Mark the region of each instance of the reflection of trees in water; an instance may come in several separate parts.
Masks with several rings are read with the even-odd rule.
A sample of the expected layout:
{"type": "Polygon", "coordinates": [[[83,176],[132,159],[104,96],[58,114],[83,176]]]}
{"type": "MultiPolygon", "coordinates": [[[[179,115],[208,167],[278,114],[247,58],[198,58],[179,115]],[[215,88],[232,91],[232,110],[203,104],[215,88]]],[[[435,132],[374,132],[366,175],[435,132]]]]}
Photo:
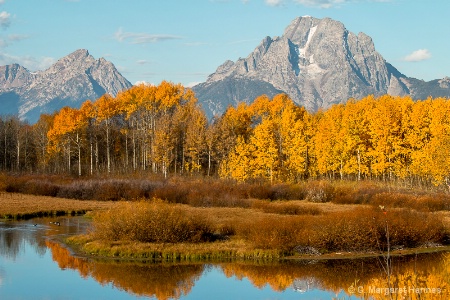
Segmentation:
{"type": "Polygon", "coordinates": [[[330,260],[316,261],[312,263],[309,261],[290,261],[274,263],[266,263],[258,264],[242,262],[243,263],[226,264],[220,265],[223,271],[228,277],[235,276],[239,278],[247,277],[256,287],[261,288],[269,284],[272,289],[279,291],[283,291],[289,288],[295,288],[294,283],[298,284],[302,281],[309,281],[309,288],[320,288],[337,292],[355,280],[355,276],[363,272],[365,276],[370,276],[379,271],[376,264],[357,261],[353,260],[330,260]]]}
{"type": "MultiPolygon", "coordinates": [[[[305,261],[288,261],[268,264],[245,263],[221,264],[222,270],[227,277],[235,276],[239,279],[248,278],[255,287],[262,288],[267,285],[277,291],[283,291],[290,288],[300,292],[318,288],[336,293],[343,290],[348,294],[365,297],[372,297],[376,299],[384,299],[385,295],[369,294],[369,287],[387,288],[386,276],[377,258],[373,259],[333,260],[316,261],[312,263],[305,261]],[[358,286],[362,286],[365,294],[353,293],[349,293],[349,289],[356,281],[358,286]]],[[[394,287],[439,288],[446,294],[434,295],[438,299],[447,299],[450,286],[450,254],[438,253],[403,257],[395,257],[393,261],[393,275],[391,279],[394,287]]],[[[416,299],[417,294],[410,299],[416,299]]],[[[422,294],[420,299],[424,299],[424,295],[422,294]]]]}
{"type": "Polygon", "coordinates": [[[5,278],[5,272],[1,267],[0,265],[0,287],[2,286],[4,278],[5,278]]]}
{"type": "Polygon", "coordinates": [[[395,292],[391,295],[386,295],[386,291],[387,283],[386,276],[382,277],[375,277],[370,279],[364,283],[364,295],[369,296],[373,299],[409,299],[413,300],[420,299],[450,299],[450,253],[441,253],[434,255],[421,255],[417,257],[405,258],[395,258],[394,263],[394,268],[390,279],[392,288],[395,292]],[[377,291],[376,287],[382,288],[377,291]]]}
{"type": "Polygon", "coordinates": [[[61,218],[42,218],[25,221],[13,222],[15,221],[0,222],[0,255],[15,260],[20,253],[24,251],[24,246],[29,245],[38,255],[42,256],[46,253],[47,249],[45,241],[47,237],[56,234],[66,235],[84,233],[87,225],[87,221],[76,217],[61,218]],[[60,222],[60,226],[53,225],[49,222],[53,222],[56,220],[60,222]]]}
{"type": "Polygon", "coordinates": [[[129,263],[107,262],[94,262],[72,256],[68,250],[57,243],[48,240],[46,244],[51,249],[53,260],[57,262],[60,268],[64,269],[68,268],[77,270],[84,277],[90,276],[101,284],[111,284],[118,288],[137,295],[155,297],[162,299],[178,298],[189,293],[194,285],[195,281],[199,279],[206,267],[202,264],[145,264],[129,263]]]}
{"type": "MultiPolygon", "coordinates": [[[[234,276],[240,279],[247,278],[256,288],[262,288],[268,285],[275,291],[283,291],[287,289],[293,289],[299,292],[304,292],[314,289],[326,290],[338,294],[343,290],[348,295],[353,295],[366,299],[388,299],[385,294],[369,293],[369,287],[387,288],[386,275],[380,265],[379,259],[370,259],[302,261],[287,261],[268,263],[246,262],[224,263],[217,265],[228,278],[234,276]],[[363,285],[365,294],[350,293],[349,288],[356,283],[359,287],[363,285]]],[[[94,262],[71,256],[67,249],[52,241],[47,241],[47,245],[52,251],[53,259],[58,263],[60,268],[76,269],[84,277],[90,276],[102,284],[111,284],[128,292],[141,296],[149,296],[161,299],[178,298],[189,293],[206,268],[204,264],[148,264],[105,262],[94,262]]],[[[426,295],[411,294],[407,299],[430,299],[449,299],[447,292],[450,282],[450,254],[440,253],[434,254],[400,257],[395,257],[393,261],[393,274],[391,281],[394,287],[433,287],[442,289],[442,294],[426,295]]],[[[394,299],[402,299],[398,294],[394,299]]]]}
{"type": "Polygon", "coordinates": [[[0,223],[0,255],[15,260],[20,253],[25,250],[22,248],[28,243],[33,249],[34,247],[35,252],[41,256],[45,254],[47,249],[45,245],[45,241],[41,234],[37,234],[38,229],[30,229],[28,224],[23,224],[19,226],[13,223],[0,223]]]}

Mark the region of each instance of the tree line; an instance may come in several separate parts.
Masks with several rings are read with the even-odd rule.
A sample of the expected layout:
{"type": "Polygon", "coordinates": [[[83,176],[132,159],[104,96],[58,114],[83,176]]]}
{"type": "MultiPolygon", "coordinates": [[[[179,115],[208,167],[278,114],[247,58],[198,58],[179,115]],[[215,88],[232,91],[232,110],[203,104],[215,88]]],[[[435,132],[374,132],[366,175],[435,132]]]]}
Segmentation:
{"type": "Polygon", "coordinates": [[[284,93],[271,98],[262,95],[249,104],[241,103],[236,107],[229,107],[223,114],[208,121],[193,92],[178,84],[163,81],[160,85],[139,85],[122,92],[115,97],[106,94],[93,101],[86,100],[79,109],[66,107],[52,114],[42,114],[36,124],[32,125],[10,116],[0,118],[0,167],[3,171],[32,172],[86,176],[104,174],[153,173],[166,177],[172,174],[187,175],[198,174],[246,181],[261,178],[271,182],[297,182],[308,178],[365,179],[395,180],[399,179],[438,184],[448,183],[450,171],[450,102],[444,98],[439,98],[414,101],[409,97],[383,95],[379,97],[368,96],[360,100],[350,99],[344,104],[334,105],[327,110],[311,113],[296,104],[284,93]]]}

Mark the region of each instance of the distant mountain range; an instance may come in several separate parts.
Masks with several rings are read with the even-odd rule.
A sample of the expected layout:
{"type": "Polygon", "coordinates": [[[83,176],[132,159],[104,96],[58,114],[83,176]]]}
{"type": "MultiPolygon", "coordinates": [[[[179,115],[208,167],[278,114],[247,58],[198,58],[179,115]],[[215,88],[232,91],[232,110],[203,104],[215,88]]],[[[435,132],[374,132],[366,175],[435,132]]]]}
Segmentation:
{"type": "Polygon", "coordinates": [[[18,64],[0,66],[0,114],[4,115],[9,114],[16,115],[33,123],[37,121],[41,113],[51,113],[65,106],[80,107],[81,103],[89,99],[94,100],[107,93],[115,96],[119,91],[130,88],[132,84],[120,74],[112,63],[102,58],[97,60],[92,57],[87,50],[80,49],[60,59],[56,63],[46,70],[32,73],[18,64]]]}
{"type": "MultiPolygon", "coordinates": [[[[355,34],[347,30],[342,23],[328,18],[320,19],[307,16],[297,18],[287,27],[281,37],[267,37],[245,58],[241,58],[235,62],[227,61],[217,68],[216,72],[210,75],[206,82],[197,85],[192,88],[209,117],[223,113],[227,107],[243,101],[249,103],[259,96],[265,94],[271,97],[279,93],[286,93],[298,104],[304,106],[310,111],[316,111],[321,108],[325,109],[336,103],[343,103],[350,98],[362,98],[370,94],[410,95],[414,99],[425,99],[429,96],[436,97],[450,97],[450,78],[437,79],[427,82],[406,76],[389,63],[376,51],[372,39],[364,33],[355,34]]],[[[95,60],[87,50],[80,49],[62,58],[48,69],[34,73],[17,64],[0,67],[0,115],[14,114],[33,123],[37,121],[41,113],[51,113],[65,106],[78,107],[87,99],[95,100],[106,92],[114,96],[120,91],[132,87],[131,83],[120,74],[112,63],[102,58],[95,60]]]]}
{"type": "Polygon", "coordinates": [[[209,116],[220,114],[229,106],[243,101],[249,103],[258,95],[265,94],[271,97],[280,92],[288,94],[296,103],[305,107],[310,111],[316,111],[321,108],[325,109],[334,104],[346,102],[349,98],[362,98],[370,94],[410,95],[414,99],[425,99],[429,96],[450,96],[450,78],[446,78],[427,82],[405,76],[389,63],[376,51],[372,39],[364,33],[355,34],[347,30],[342,23],[328,18],[320,19],[307,16],[297,18],[287,27],[281,37],[267,37],[245,58],[241,58],[235,62],[227,61],[217,68],[216,72],[210,75],[206,81],[192,88],[209,116]]]}

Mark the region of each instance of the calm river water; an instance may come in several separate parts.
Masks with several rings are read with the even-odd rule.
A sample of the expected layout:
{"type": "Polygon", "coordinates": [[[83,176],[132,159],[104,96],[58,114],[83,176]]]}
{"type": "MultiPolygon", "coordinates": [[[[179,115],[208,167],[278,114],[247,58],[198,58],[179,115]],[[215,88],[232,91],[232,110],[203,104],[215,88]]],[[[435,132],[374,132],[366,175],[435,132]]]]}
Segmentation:
{"type": "Polygon", "coordinates": [[[101,261],[73,256],[68,250],[55,241],[57,237],[84,232],[89,225],[85,219],[77,217],[76,218],[38,219],[18,222],[0,222],[0,299],[389,299],[386,293],[391,292],[392,299],[450,299],[450,254],[442,253],[393,258],[393,271],[388,285],[383,259],[370,259],[314,261],[287,261],[271,263],[253,262],[243,262],[208,264],[196,263],[137,263],[110,261],[101,261]],[[60,222],[59,226],[50,222],[60,222]]]}

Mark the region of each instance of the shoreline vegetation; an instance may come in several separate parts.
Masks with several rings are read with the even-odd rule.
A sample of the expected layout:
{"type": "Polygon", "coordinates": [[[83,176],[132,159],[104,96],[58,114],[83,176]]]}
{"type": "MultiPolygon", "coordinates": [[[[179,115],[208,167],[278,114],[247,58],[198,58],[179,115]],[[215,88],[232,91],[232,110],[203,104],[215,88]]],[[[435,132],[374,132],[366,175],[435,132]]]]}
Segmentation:
{"type": "Polygon", "coordinates": [[[262,94],[249,104],[242,103],[209,120],[200,106],[193,91],[178,84],[163,81],[158,85],[140,85],[121,92],[115,97],[106,94],[97,99],[87,100],[78,108],[65,107],[52,114],[42,114],[37,123],[31,125],[13,116],[0,117],[0,171],[0,190],[12,195],[32,195],[50,197],[47,206],[34,206],[33,201],[42,205],[46,200],[18,201],[14,204],[0,205],[0,216],[16,219],[44,215],[76,214],[92,210],[93,228],[89,235],[79,239],[94,253],[108,253],[114,248],[113,256],[128,255],[127,248],[137,251],[161,244],[166,248],[173,244],[177,245],[180,253],[189,253],[181,247],[189,244],[194,254],[209,253],[206,249],[220,246],[235,255],[266,256],[316,255],[337,252],[378,252],[450,244],[450,161],[447,156],[450,151],[450,101],[446,98],[431,98],[415,101],[409,97],[369,95],[359,100],[353,99],[316,112],[309,112],[297,105],[285,93],[271,97],[262,94]]]}
{"type": "Polygon", "coordinates": [[[81,201],[73,199],[56,198],[49,196],[41,196],[26,194],[2,192],[0,190],[0,220],[24,220],[43,217],[55,217],[69,215],[67,216],[85,215],[90,212],[108,209],[114,205],[114,203],[105,201],[81,201]]]}
{"type": "Polygon", "coordinates": [[[62,177],[50,179],[43,175],[14,175],[2,174],[3,192],[0,197],[0,217],[17,218],[25,213],[31,214],[46,211],[68,213],[85,210],[92,219],[92,228],[87,234],[68,238],[64,242],[77,252],[89,256],[148,261],[192,261],[242,259],[272,260],[298,258],[321,259],[384,255],[389,247],[390,255],[444,250],[448,249],[450,226],[450,194],[436,189],[418,189],[406,188],[402,185],[375,181],[310,180],[294,184],[271,184],[267,182],[238,183],[226,180],[189,177],[155,178],[93,178],[85,179],[62,177]],[[95,197],[104,201],[91,200],[95,197]],[[32,192],[41,196],[31,196],[32,192]]]}

